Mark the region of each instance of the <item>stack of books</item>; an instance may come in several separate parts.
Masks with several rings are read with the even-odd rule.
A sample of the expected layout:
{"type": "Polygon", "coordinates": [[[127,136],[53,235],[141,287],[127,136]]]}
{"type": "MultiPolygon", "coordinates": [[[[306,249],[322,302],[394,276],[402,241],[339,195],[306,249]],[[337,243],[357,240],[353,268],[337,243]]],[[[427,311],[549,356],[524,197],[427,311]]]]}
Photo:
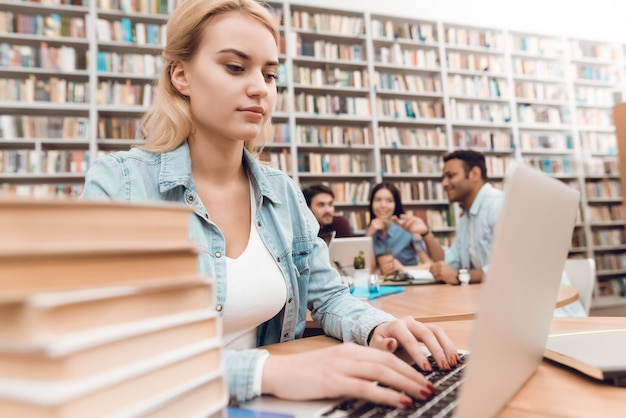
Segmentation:
{"type": "Polygon", "coordinates": [[[190,209],[174,204],[138,204],[66,200],[44,201],[3,198],[0,202],[0,409],[2,416],[14,418],[158,417],[167,418],[224,417],[228,398],[224,375],[221,345],[221,323],[214,306],[215,286],[213,281],[198,274],[198,250],[188,237],[190,209]]]}

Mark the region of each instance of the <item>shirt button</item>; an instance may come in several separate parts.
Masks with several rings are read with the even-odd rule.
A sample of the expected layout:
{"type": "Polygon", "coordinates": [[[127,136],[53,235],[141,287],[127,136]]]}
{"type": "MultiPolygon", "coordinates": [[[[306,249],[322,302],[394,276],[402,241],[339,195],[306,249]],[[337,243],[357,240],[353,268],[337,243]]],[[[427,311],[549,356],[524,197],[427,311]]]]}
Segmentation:
{"type": "Polygon", "coordinates": [[[221,258],[222,255],[221,252],[220,253],[219,251],[215,253],[215,257],[217,258],[221,258]]]}
{"type": "Polygon", "coordinates": [[[187,199],[188,203],[193,203],[195,199],[196,198],[192,195],[187,195],[187,199]]]}
{"type": "Polygon", "coordinates": [[[280,263],[281,261],[280,257],[277,257],[277,262],[280,263]]]}
{"type": "Polygon", "coordinates": [[[216,309],[217,312],[221,312],[223,308],[223,305],[219,304],[218,304],[215,309],[216,309]]]}
{"type": "Polygon", "coordinates": [[[285,338],[286,338],[290,335],[287,333],[286,333],[282,336],[285,338]]]}
{"type": "Polygon", "coordinates": [[[289,298],[288,301],[288,303],[292,303],[293,299],[294,298],[289,298]]]}
{"type": "Polygon", "coordinates": [[[263,226],[262,225],[262,224],[259,220],[257,223],[258,228],[259,227],[263,226]]]}

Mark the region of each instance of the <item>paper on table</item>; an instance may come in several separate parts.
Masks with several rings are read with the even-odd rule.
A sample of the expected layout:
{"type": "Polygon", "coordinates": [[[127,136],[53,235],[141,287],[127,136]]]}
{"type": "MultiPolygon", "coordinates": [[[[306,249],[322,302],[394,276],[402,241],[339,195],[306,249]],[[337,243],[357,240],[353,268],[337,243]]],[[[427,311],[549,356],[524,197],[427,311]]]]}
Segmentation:
{"type": "Polygon", "coordinates": [[[415,280],[433,280],[435,279],[428,269],[407,268],[407,269],[403,270],[408,274],[415,280]]]}

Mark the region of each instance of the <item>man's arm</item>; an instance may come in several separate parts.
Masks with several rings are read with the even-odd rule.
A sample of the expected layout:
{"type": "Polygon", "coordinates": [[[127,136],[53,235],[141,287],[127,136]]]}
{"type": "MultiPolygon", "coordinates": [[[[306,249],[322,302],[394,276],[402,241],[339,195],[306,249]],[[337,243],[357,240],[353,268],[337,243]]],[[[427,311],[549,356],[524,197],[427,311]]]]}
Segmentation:
{"type": "Polygon", "coordinates": [[[427,248],[428,253],[433,260],[434,261],[443,261],[445,258],[445,253],[443,248],[433,233],[428,229],[425,235],[423,233],[422,236],[423,240],[427,248]]]}
{"type": "MultiPolygon", "coordinates": [[[[437,280],[442,281],[449,284],[456,285],[460,284],[458,277],[459,270],[441,261],[435,263],[431,266],[430,271],[437,280]]],[[[469,283],[478,283],[482,282],[484,275],[484,271],[481,269],[471,269],[468,271],[470,279],[469,283]]]]}

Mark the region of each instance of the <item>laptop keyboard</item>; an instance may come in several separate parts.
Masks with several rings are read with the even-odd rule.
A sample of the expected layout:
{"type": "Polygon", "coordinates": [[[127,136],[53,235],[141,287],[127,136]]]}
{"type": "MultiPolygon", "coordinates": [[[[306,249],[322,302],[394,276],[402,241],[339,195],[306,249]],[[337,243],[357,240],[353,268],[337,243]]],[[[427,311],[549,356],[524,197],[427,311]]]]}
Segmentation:
{"type": "Polygon", "coordinates": [[[368,418],[377,418],[396,417],[401,418],[418,417],[439,418],[452,417],[458,401],[458,391],[463,380],[463,373],[467,364],[468,354],[460,354],[462,362],[452,370],[439,370],[432,356],[428,357],[434,371],[424,372],[418,368],[415,368],[437,387],[437,391],[432,398],[425,400],[414,400],[413,405],[407,408],[396,408],[358,399],[348,399],[340,401],[319,416],[326,418],[355,418],[359,417],[368,418]]]}

